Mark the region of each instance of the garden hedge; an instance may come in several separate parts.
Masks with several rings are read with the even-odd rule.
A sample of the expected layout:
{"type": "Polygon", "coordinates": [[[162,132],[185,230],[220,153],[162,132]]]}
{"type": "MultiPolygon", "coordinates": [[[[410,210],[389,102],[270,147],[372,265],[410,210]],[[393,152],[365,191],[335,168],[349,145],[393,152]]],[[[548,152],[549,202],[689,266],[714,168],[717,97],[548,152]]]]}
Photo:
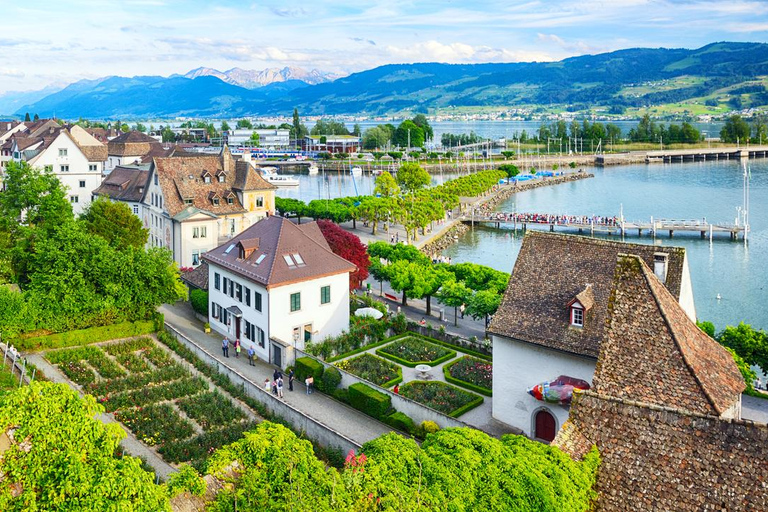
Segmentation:
{"type": "Polygon", "coordinates": [[[314,379],[316,388],[320,384],[320,380],[323,374],[324,368],[323,364],[310,357],[302,357],[296,359],[295,368],[296,379],[302,382],[311,375],[314,379]]]}
{"type": "Polygon", "coordinates": [[[190,292],[190,302],[192,307],[195,312],[206,317],[208,316],[208,312],[209,304],[208,300],[209,296],[207,291],[199,289],[192,289],[190,292]]]}
{"type": "Polygon", "coordinates": [[[483,396],[478,396],[476,399],[461,407],[453,411],[449,415],[450,417],[457,418],[469,411],[483,404],[484,400],[483,396]]]}
{"type": "Polygon", "coordinates": [[[114,324],[36,337],[20,338],[11,342],[17,348],[23,350],[37,350],[52,349],[84,345],[116,339],[132,337],[151,333],[156,330],[157,319],[147,320],[148,321],[126,322],[114,324]]]}
{"type": "Polygon", "coordinates": [[[318,388],[325,393],[330,394],[334,392],[341,382],[342,378],[340,371],[336,368],[331,366],[326,368],[325,368],[320,379],[318,388]]]}
{"type": "Polygon", "coordinates": [[[492,390],[484,387],[480,386],[458,379],[454,377],[450,374],[450,369],[453,365],[458,363],[461,358],[456,361],[450,364],[443,367],[443,371],[446,382],[448,382],[467,389],[490,397],[492,396],[492,390]]]}
{"type": "Polygon", "coordinates": [[[383,419],[388,411],[391,407],[391,399],[389,395],[380,392],[363,383],[356,383],[349,386],[348,391],[348,398],[351,406],[377,419],[383,419]]]}
{"type": "Polygon", "coordinates": [[[403,413],[398,411],[386,417],[384,421],[389,425],[398,430],[403,432],[410,433],[414,431],[415,425],[413,421],[410,417],[403,413]]]}
{"type": "Polygon", "coordinates": [[[380,356],[402,365],[413,368],[421,364],[425,364],[433,367],[439,365],[456,357],[458,353],[452,348],[437,343],[433,343],[431,339],[423,336],[412,334],[404,334],[388,339],[393,342],[404,337],[411,337],[416,338],[426,343],[440,346],[450,351],[447,354],[433,361],[416,361],[414,362],[403,359],[395,355],[385,352],[380,348],[376,350],[376,354],[380,356]]]}

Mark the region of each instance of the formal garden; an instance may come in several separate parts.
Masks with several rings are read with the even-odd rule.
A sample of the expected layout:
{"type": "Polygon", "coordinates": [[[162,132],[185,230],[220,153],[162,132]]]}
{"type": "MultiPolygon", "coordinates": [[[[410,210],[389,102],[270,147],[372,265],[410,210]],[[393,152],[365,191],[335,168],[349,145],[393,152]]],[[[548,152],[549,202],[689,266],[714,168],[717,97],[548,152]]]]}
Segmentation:
{"type": "Polygon", "coordinates": [[[82,387],[83,391],[94,396],[99,403],[146,445],[155,447],[160,455],[169,463],[191,462],[198,466],[217,448],[240,438],[242,433],[254,427],[255,423],[227,397],[217,391],[211,391],[208,383],[200,377],[194,376],[174,359],[151,338],[144,336],[114,343],[86,346],[49,352],[44,356],[72,381],[82,387]]]}
{"type": "Polygon", "coordinates": [[[382,347],[377,350],[377,354],[387,358],[405,366],[414,367],[421,364],[436,365],[456,357],[456,352],[443,346],[432,343],[426,339],[415,335],[403,335],[391,343],[382,347]]]}
{"type": "Polygon", "coordinates": [[[365,353],[359,356],[337,362],[335,366],[342,370],[346,371],[359,377],[385,388],[393,386],[402,380],[402,369],[398,365],[368,353],[365,353]]]}
{"type": "Polygon", "coordinates": [[[449,416],[458,417],[475,407],[483,403],[483,398],[475,394],[442,382],[430,381],[411,381],[400,386],[399,393],[404,396],[449,416]]]}

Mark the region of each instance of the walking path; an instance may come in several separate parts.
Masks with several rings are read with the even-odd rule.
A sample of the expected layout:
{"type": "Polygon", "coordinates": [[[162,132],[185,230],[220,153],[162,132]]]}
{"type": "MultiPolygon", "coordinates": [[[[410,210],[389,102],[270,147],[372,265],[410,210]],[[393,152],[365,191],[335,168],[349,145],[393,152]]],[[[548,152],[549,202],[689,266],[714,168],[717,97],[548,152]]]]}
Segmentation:
{"type": "MultiPolygon", "coordinates": [[[[287,376],[284,376],[285,383],[284,392],[284,400],[305,415],[330,427],[361,445],[393,430],[390,427],[318,391],[307,396],[305,386],[297,380],[294,384],[294,392],[288,390],[287,376]]],[[[231,356],[225,359],[221,351],[221,335],[215,333],[207,334],[202,330],[202,323],[197,319],[188,303],[178,302],[173,305],[162,305],[159,311],[165,315],[165,321],[191,340],[203,347],[222,364],[236,370],[256,383],[262,383],[267,379],[271,380],[274,371],[277,367],[257,359],[254,362],[256,366],[250,366],[244,350],[240,358],[234,357],[234,350],[230,350],[231,356]]]]}
{"type": "Polygon", "coordinates": [[[751,420],[762,423],[768,423],[768,399],[764,398],[755,397],[744,394],[742,397],[742,418],[751,420]]]}

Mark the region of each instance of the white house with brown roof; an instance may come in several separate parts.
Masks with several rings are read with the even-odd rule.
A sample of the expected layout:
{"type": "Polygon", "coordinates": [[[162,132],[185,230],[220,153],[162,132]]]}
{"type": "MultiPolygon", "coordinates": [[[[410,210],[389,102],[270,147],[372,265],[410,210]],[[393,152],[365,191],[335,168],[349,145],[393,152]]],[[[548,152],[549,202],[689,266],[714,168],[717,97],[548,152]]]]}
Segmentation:
{"type": "MultiPolygon", "coordinates": [[[[108,157],[105,167],[105,172],[109,174],[115,167],[141,163],[145,156],[153,152],[157,153],[162,152],[163,146],[159,140],[153,137],[134,130],[120,135],[110,140],[107,145],[108,149],[108,157]]],[[[168,156],[159,154],[156,156],[168,156]]]]}
{"type": "Polygon", "coordinates": [[[349,325],[349,276],[356,268],[353,264],[333,253],[315,222],[297,225],[280,216],[272,216],[253,225],[227,242],[204,254],[202,258],[208,264],[209,320],[212,328],[233,341],[239,339],[245,348],[253,346],[259,358],[281,367],[287,366],[292,358],[292,346],[302,350],[307,342],[341,334],[349,325]]]}
{"type": "Polygon", "coordinates": [[[57,125],[24,137],[15,137],[12,146],[13,159],[17,161],[26,161],[30,166],[50,169],[66,189],[75,214],[81,213],[91,202],[92,193],[101,183],[104,164],[107,158],[107,148],[83,129],[76,125],[61,128],[57,125]]]}
{"type": "Polygon", "coordinates": [[[494,374],[493,383],[493,418],[520,429],[528,436],[547,441],[552,440],[569,415],[569,406],[539,400],[527,391],[537,385],[565,376],[592,383],[597,358],[606,335],[606,321],[611,310],[617,259],[619,254],[631,254],[642,259],[676,300],[681,311],[692,322],[696,318],[686,253],[682,248],[623,243],[577,236],[530,231],[526,234],[505,294],[488,330],[493,343],[494,374]]]}

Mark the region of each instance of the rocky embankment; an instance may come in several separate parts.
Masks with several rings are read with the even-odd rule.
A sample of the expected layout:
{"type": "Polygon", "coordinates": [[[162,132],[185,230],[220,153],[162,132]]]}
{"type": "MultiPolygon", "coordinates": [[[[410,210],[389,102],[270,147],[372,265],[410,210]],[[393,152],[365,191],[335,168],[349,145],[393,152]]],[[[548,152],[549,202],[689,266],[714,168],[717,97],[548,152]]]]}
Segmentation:
{"type": "Polygon", "coordinates": [[[507,186],[503,187],[487,198],[476,203],[475,208],[476,212],[488,212],[492,211],[501,203],[516,193],[541,187],[555,185],[594,177],[594,173],[576,172],[554,177],[546,177],[532,181],[518,183],[513,186],[507,186]]]}
{"type": "Polygon", "coordinates": [[[457,237],[458,237],[470,229],[469,226],[455,220],[455,224],[444,233],[438,237],[432,240],[419,249],[423,252],[423,253],[431,257],[438,255],[445,249],[455,243],[457,237]]]}

